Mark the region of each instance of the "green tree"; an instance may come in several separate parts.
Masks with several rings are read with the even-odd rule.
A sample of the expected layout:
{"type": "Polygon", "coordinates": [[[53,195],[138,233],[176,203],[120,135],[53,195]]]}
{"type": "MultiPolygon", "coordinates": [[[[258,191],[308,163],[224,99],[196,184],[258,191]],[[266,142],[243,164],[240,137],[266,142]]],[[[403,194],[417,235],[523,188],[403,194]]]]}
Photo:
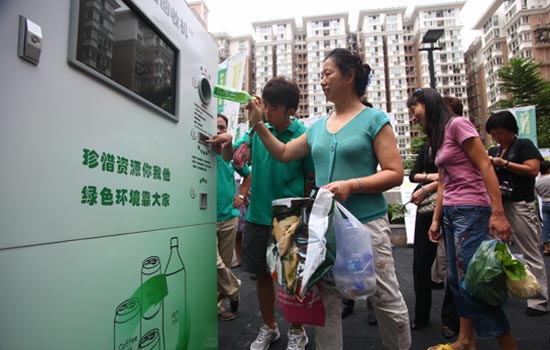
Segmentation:
{"type": "Polygon", "coordinates": [[[414,128],[418,131],[420,132],[419,136],[415,138],[411,139],[411,154],[417,155],[419,153],[422,146],[427,140],[427,136],[425,134],[420,124],[415,124],[414,128]]]}
{"type": "Polygon", "coordinates": [[[539,147],[550,147],[550,116],[550,83],[544,80],[539,69],[540,64],[535,62],[531,59],[511,59],[508,65],[499,69],[498,76],[501,86],[503,92],[509,94],[510,99],[501,102],[501,108],[508,108],[532,105],[536,106],[537,124],[537,137],[539,147]]]}

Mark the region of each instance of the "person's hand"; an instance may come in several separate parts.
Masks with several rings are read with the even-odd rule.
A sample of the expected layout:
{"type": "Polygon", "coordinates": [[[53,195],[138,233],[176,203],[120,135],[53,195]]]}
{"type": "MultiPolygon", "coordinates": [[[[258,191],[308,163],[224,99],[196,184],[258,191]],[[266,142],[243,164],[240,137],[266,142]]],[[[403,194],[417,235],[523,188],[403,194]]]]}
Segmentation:
{"type": "Polygon", "coordinates": [[[234,208],[238,208],[241,205],[245,203],[244,198],[245,197],[241,198],[238,194],[234,196],[233,202],[233,206],[234,208]]]}
{"type": "Polygon", "coordinates": [[[508,161],[500,157],[497,157],[489,156],[489,158],[493,166],[497,167],[501,167],[505,166],[508,161]]]}
{"type": "Polygon", "coordinates": [[[421,188],[413,192],[409,201],[409,202],[414,204],[418,206],[426,197],[424,193],[426,192],[424,190],[423,192],[421,188]]]}
{"type": "Polygon", "coordinates": [[[218,154],[221,153],[221,150],[232,142],[232,135],[227,133],[221,133],[223,134],[216,135],[211,139],[210,140],[206,140],[207,143],[211,144],[214,152],[218,154]]]}
{"type": "Polygon", "coordinates": [[[439,221],[432,221],[432,223],[428,231],[429,240],[435,243],[436,243],[440,240],[442,236],[441,233],[441,229],[439,221]]]}
{"type": "Polygon", "coordinates": [[[489,226],[490,230],[490,234],[492,238],[497,237],[502,241],[507,242],[510,238],[512,234],[510,225],[503,213],[493,213],[490,218],[489,226]]]}
{"type": "Polygon", "coordinates": [[[350,195],[354,185],[352,182],[356,180],[351,180],[337,181],[327,184],[324,188],[325,188],[334,194],[334,199],[341,202],[345,201],[350,195]]]}
{"type": "Polygon", "coordinates": [[[249,116],[250,126],[253,127],[257,122],[262,121],[265,111],[262,99],[258,96],[253,94],[253,98],[251,98],[245,108],[245,109],[249,110],[249,116]]]}

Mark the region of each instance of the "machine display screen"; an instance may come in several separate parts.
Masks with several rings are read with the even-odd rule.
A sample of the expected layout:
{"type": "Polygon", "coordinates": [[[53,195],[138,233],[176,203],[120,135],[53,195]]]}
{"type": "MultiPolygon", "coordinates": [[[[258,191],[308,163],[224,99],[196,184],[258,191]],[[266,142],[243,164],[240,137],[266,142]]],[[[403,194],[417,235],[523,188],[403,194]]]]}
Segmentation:
{"type": "Polygon", "coordinates": [[[160,35],[158,31],[150,25],[138,11],[124,1],[120,0],[80,0],[78,27],[77,60],[111,80],[125,87],[170,114],[175,115],[176,97],[175,79],[176,73],[176,51],[172,45],[160,35]]]}

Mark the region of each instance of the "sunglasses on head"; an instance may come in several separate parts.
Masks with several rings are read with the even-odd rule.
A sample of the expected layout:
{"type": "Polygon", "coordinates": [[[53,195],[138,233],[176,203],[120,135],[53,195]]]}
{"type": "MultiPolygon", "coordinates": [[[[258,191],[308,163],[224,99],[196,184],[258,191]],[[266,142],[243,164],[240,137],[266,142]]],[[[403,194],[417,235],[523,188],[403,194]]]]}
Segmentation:
{"type": "Polygon", "coordinates": [[[422,88],[418,88],[413,91],[413,96],[416,96],[423,95],[424,92],[422,88]]]}

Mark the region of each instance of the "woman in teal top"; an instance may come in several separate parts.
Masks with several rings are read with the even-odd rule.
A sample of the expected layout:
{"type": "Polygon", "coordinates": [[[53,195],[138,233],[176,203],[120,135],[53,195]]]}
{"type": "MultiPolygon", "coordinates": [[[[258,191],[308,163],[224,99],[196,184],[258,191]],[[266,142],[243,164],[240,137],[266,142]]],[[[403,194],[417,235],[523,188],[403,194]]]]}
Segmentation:
{"type": "MultiPolygon", "coordinates": [[[[327,127],[328,118],[323,119],[313,125],[306,131],[308,144],[311,148],[311,152],[314,159],[316,170],[316,183],[322,186],[335,181],[357,178],[355,182],[351,180],[351,185],[358,185],[359,178],[377,173],[378,160],[373,147],[375,137],[385,125],[389,125],[389,119],[382,111],[371,108],[364,108],[358,115],[336,132],[330,132],[327,127]]],[[[379,192],[371,193],[352,193],[342,204],[349,210],[362,222],[367,222],[385,216],[387,212],[387,206],[383,194],[379,192]]]]}
{"type": "MultiPolygon", "coordinates": [[[[317,186],[324,186],[334,194],[334,198],[344,204],[367,228],[371,235],[376,266],[377,286],[375,295],[369,297],[373,304],[385,348],[399,350],[411,348],[411,340],[408,311],[396,277],[390,239],[390,231],[385,200],[382,193],[402,183],[403,169],[394,134],[388,119],[383,112],[364,106],[360,99],[364,94],[369,77],[359,56],[346,49],[334,49],[326,58],[323,65],[321,86],[328,101],[334,103],[335,108],[331,116],[318,121],[301,136],[285,144],[273,137],[262,121],[263,107],[261,99],[249,102],[250,119],[257,134],[271,154],[279,161],[288,162],[303,158],[311,154],[314,161],[317,186]]],[[[314,327],[317,350],[337,350],[343,348],[339,297],[329,288],[323,288],[323,300],[326,312],[325,327],[314,327]]]]}

